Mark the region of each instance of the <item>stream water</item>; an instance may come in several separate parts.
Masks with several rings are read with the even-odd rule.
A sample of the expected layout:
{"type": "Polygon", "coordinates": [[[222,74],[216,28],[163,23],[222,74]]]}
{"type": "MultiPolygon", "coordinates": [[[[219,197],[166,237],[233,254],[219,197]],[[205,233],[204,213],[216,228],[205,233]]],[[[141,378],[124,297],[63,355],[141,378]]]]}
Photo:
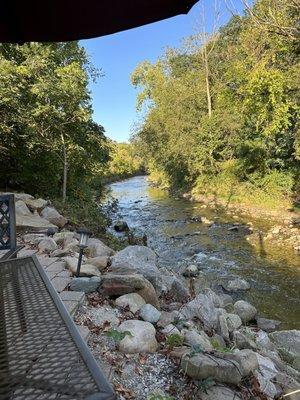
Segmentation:
{"type": "Polygon", "coordinates": [[[184,263],[188,265],[197,263],[201,269],[201,274],[197,284],[214,284],[233,277],[241,277],[248,280],[251,285],[251,290],[242,295],[242,299],[247,299],[257,307],[261,316],[281,320],[284,328],[291,329],[300,328],[300,257],[290,250],[280,248],[257,241],[257,247],[247,241],[249,230],[241,225],[237,231],[227,230],[237,222],[244,224],[252,222],[254,227],[264,231],[268,228],[269,222],[251,219],[237,215],[231,216],[214,210],[202,208],[201,204],[194,203],[181,199],[175,199],[171,197],[164,191],[150,186],[146,177],[139,176],[109,185],[109,196],[118,200],[119,206],[114,218],[125,220],[130,228],[141,234],[146,233],[148,240],[148,244],[159,256],[159,264],[175,271],[184,263]],[[205,217],[214,222],[211,226],[198,222],[199,217],[205,217]]]}

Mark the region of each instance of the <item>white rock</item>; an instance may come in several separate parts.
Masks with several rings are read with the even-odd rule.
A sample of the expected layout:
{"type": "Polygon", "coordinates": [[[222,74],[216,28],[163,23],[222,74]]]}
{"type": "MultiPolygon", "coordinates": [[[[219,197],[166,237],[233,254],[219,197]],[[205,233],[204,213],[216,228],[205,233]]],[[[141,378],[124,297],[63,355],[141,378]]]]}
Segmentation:
{"type": "Polygon", "coordinates": [[[127,335],[120,341],[119,346],[119,350],[124,353],[153,353],[157,350],[158,344],[155,337],[156,332],[154,327],[151,323],[143,321],[137,320],[127,320],[120,325],[118,329],[120,332],[124,332],[128,331],[132,335],[127,335]]]}
{"type": "Polygon", "coordinates": [[[116,305],[120,307],[124,307],[124,308],[128,306],[131,312],[134,314],[144,305],[146,304],[145,300],[138,294],[136,293],[131,293],[120,296],[116,300],[116,305]]]}
{"type": "Polygon", "coordinates": [[[55,225],[61,228],[65,226],[67,222],[67,219],[60,214],[54,207],[50,207],[48,206],[44,208],[41,213],[41,217],[42,217],[50,222],[55,225]]]}

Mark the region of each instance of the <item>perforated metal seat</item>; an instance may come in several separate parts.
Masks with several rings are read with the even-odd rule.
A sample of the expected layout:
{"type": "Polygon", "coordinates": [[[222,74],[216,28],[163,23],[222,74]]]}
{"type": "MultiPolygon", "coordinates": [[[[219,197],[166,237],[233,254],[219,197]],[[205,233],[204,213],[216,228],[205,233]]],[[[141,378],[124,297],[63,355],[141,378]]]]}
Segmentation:
{"type": "Polygon", "coordinates": [[[101,371],[87,346],[82,339],[74,323],[37,259],[33,257],[8,260],[0,262],[0,400],[44,400],[49,399],[72,400],[83,399],[90,400],[115,399],[114,393],[101,371]]]}

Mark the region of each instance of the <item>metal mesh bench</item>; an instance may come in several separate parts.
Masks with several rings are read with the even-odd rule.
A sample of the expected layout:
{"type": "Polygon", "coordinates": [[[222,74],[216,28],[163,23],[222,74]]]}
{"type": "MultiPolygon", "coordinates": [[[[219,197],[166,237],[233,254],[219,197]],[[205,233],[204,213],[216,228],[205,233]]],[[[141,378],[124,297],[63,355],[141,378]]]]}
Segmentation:
{"type": "Polygon", "coordinates": [[[114,393],[98,366],[89,349],[82,339],[75,325],[36,257],[23,258],[0,261],[0,400],[46,400],[50,399],[73,400],[81,399],[92,400],[116,399],[114,393]]]}

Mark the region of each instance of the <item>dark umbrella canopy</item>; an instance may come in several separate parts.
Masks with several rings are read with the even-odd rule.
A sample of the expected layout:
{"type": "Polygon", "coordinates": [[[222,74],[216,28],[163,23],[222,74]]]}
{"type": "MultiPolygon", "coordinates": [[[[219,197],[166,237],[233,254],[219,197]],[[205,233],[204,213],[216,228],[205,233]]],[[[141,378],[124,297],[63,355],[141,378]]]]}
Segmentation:
{"type": "Polygon", "coordinates": [[[84,39],[106,35],[132,28],[181,14],[186,14],[198,0],[0,0],[0,42],[6,42],[49,41],[66,41],[84,39]]]}

